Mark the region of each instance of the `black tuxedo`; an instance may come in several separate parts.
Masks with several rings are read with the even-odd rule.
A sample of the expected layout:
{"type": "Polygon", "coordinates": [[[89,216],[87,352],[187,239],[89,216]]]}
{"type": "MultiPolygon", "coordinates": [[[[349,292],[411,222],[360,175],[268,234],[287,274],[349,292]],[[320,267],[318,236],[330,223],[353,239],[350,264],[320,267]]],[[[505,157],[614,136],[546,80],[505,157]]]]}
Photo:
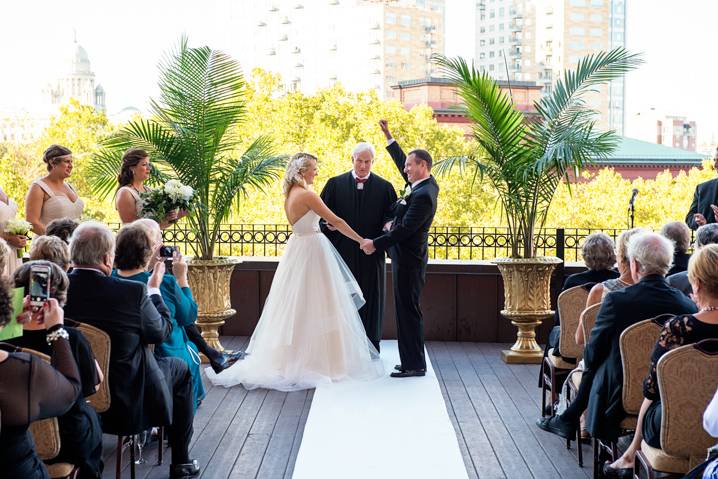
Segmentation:
{"type": "MultiPolygon", "coordinates": [[[[393,224],[390,230],[373,240],[377,251],[388,250],[392,261],[393,283],[400,357],[403,368],[407,370],[425,369],[423,318],[419,303],[421,292],[425,284],[426,266],[428,262],[428,235],[437,207],[439,187],[432,175],[414,187],[409,195],[395,205],[393,224]]],[[[405,180],[409,181],[404,172],[406,156],[396,141],[386,147],[405,180]]]]}
{"type": "Polygon", "coordinates": [[[718,178],[699,184],[696,188],[690,209],[686,217],[685,221],[690,228],[694,230],[698,228],[698,225],[693,218],[694,214],[699,213],[703,215],[708,223],[717,223],[716,218],[710,206],[712,204],[718,205],[718,178]]]}
{"type": "MultiPolygon", "coordinates": [[[[382,234],[383,225],[392,218],[392,208],[397,198],[395,190],[391,183],[377,175],[372,173],[364,184],[362,189],[357,189],[357,183],[351,171],[329,179],[321,193],[322,200],[336,215],[343,219],[363,238],[373,238],[382,234]]],[[[330,231],[323,223],[322,230],[332,243],[348,266],[360,286],[366,302],[359,311],[367,336],[378,350],[381,337],[384,312],[385,294],[385,256],[382,251],[371,255],[364,254],[355,242],[337,231],[330,231]]]]}
{"type": "Polygon", "coordinates": [[[110,407],[101,417],[104,432],[124,435],[135,434],[153,426],[172,425],[168,430],[174,463],[189,462],[183,456],[187,456],[187,447],[191,438],[194,413],[194,399],[192,377],[185,362],[177,358],[162,358],[156,359],[148,345],[162,343],[172,331],[170,312],[159,294],[148,296],[146,284],[108,276],[98,271],[75,268],[69,276],[70,280],[67,305],[63,308],[67,317],[99,328],[111,337],[111,353],[108,379],[111,397],[110,407]]]}
{"type": "Polygon", "coordinates": [[[622,405],[622,394],[623,372],[619,344],[620,335],[627,327],[640,321],[664,314],[691,314],[697,311],[695,304],[679,291],[669,286],[664,277],[657,275],[642,278],[639,283],[607,294],[602,303],[584,353],[584,362],[585,368],[577,395],[574,401],[564,413],[562,417],[577,424],[581,414],[587,406],[587,427],[592,436],[600,439],[615,440],[619,432],[619,425],[625,414],[622,405]]]}

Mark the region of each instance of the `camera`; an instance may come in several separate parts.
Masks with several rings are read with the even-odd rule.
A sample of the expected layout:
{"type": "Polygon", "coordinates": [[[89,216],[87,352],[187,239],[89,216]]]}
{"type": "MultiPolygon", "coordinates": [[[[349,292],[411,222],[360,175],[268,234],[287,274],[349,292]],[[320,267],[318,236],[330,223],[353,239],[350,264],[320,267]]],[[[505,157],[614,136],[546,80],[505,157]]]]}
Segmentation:
{"type": "Polygon", "coordinates": [[[159,252],[160,257],[165,258],[172,258],[175,251],[179,251],[178,250],[177,246],[164,246],[164,245],[160,247],[159,252]]]}
{"type": "Polygon", "coordinates": [[[41,265],[34,265],[31,269],[29,288],[29,293],[31,305],[38,308],[43,306],[50,296],[50,280],[51,270],[49,266],[41,265]]]}

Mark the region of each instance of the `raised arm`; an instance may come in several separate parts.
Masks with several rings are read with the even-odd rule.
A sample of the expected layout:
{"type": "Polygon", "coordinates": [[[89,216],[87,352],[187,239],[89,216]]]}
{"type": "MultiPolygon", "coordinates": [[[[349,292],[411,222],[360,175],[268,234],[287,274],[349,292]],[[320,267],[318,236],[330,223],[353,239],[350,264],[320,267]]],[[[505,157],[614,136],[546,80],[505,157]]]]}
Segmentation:
{"type": "Polygon", "coordinates": [[[389,129],[387,120],[380,120],[379,123],[380,127],[386,138],[388,143],[387,150],[392,158],[400,173],[404,179],[404,181],[408,183],[408,178],[404,170],[406,160],[406,156],[396,140],[394,139],[392,134],[389,129]]]}
{"type": "Polygon", "coordinates": [[[317,194],[311,191],[305,191],[303,194],[303,198],[311,210],[312,210],[333,226],[344,235],[353,240],[359,243],[363,240],[346,222],[331,211],[317,194]]]}
{"type": "Polygon", "coordinates": [[[32,184],[26,198],[25,214],[26,220],[32,224],[32,231],[38,235],[44,235],[45,233],[46,225],[40,222],[40,218],[44,199],[44,193],[41,187],[35,184],[32,184]]]}

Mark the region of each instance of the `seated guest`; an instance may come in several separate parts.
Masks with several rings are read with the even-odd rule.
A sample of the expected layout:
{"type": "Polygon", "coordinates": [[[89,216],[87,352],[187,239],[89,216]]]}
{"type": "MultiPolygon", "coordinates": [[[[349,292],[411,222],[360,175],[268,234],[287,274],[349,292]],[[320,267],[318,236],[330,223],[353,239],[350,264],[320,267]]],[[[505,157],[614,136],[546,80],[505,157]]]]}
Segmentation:
{"type": "Polygon", "coordinates": [[[688,344],[692,344],[705,339],[718,339],[718,245],[708,245],[697,251],[690,260],[688,273],[697,305],[700,309],[697,313],[680,315],[666,322],[659,336],[650,360],[649,372],[644,382],[643,390],[644,398],[638,417],[638,426],[630,446],[621,457],[612,464],[604,468],[612,473],[616,471],[619,475],[631,478],[635,454],[640,447],[642,438],[650,446],[660,449],[661,409],[661,401],[656,372],[657,363],[664,354],[673,349],[688,344]]]}
{"type": "Polygon", "coordinates": [[[697,312],[695,304],[679,291],[669,287],[664,277],[670,266],[673,255],[673,243],[657,233],[644,232],[635,235],[629,240],[628,251],[631,273],[636,284],[607,294],[602,302],[584,354],[585,369],[575,398],[568,408],[560,415],[539,420],[537,424],[540,428],[567,438],[573,438],[583,411],[587,409],[587,428],[592,437],[605,440],[616,440],[620,431],[620,422],[625,416],[622,406],[622,389],[623,373],[618,339],[625,328],[642,320],[652,318],[662,314],[688,314],[697,312]]]}
{"type": "Polygon", "coordinates": [[[29,255],[31,260],[47,260],[59,266],[63,272],[67,272],[70,267],[70,258],[69,245],[56,236],[43,236],[34,237],[32,241],[29,255]]]}
{"type": "MultiPolygon", "coordinates": [[[[155,348],[155,355],[162,357],[173,357],[181,359],[187,364],[194,380],[195,405],[199,405],[205,394],[200,371],[201,362],[197,348],[188,338],[183,327],[195,321],[197,314],[197,305],[193,299],[187,278],[187,264],[181,255],[175,250],[172,263],[172,275],[164,275],[160,288],[161,295],[170,312],[170,318],[172,325],[172,332],[164,341],[155,348]]],[[[116,236],[115,261],[115,269],[113,276],[146,284],[150,276],[148,270],[153,269],[156,263],[163,260],[157,256],[159,246],[152,243],[145,229],[138,225],[131,224],[122,227],[116,236]]]]}
{"type": "Polygon", "coordinates": [[[93,325],[106,332],[111,340],[109,379],[111,399],[109,410],[102,414],[103,431],[112,434],[130,435],[157,426],[171,424],[168,430],[169,442],[172,449],[172,463],[170,467],[170,478],[198,476],[200,471],[196,461],[190,461],[188,447],[193,432],[194,398],[192,377],[185,362],[176,358],[156,358],[149,348],[150,344],[160,344],[170,335],[172,326],[169,311],[162,300],[159,289],[164,273],[164,263],[158,263],[146,284],[110,277],[114,258],[114,237],[107,226],[96,222],[85,222],[80,225],[72,235],[70,246],[73,267],[65,312],[75,320],[93,325]]]}
{"type": "MultiPolygon", "coordinates": [[[[78,367],[82,390],[69,411],[58,418],[61,446],[59,453],[51,462],[67,462],[78,466],[80,478],[101,478],[103,468],[102,457],[102,432],[97,414],[87,402],[85,398],[95,393],[102,380],[102,375],[88,342],[79,330],[65,325],[73,357],[78,367]]],[[[29,261],[18,268],[14,274],[15,287],[25,287],[25,292],[29,290],[31,268],[36,265],[46,266],[50,268],[50,297],[55,298],[61,307],[65,303],[69,281],[65,272],[57,265],[48,261],[29,261]]],[[[48,355],[52,354],[52,347],[46,343],[46,330],[43,324],[27,320],[23,325],[23,335],[7,341],[17,346],[41,352],[48,355]]],[[[63,245],[62,241],[57,238],[53,238],[63,245]]]]}
{"type": "MultiPolygon", "coordinates": [[[[0,348],[0,377],[2,381],[0,389],[0,410],[2,414],[0,421],[0,469],[4,479],[49,479],[45,466],[36,453],[32,437],[28,430],[30,423],[39,420],[63,415],[74,405],[81,391],[80,375],[74,360],[67,332],[63,328],[63,311],[56,300],[51,298],[40,311],[34,312],[32,320],[44,326],[45,337],[51,351],[52,365],[29,353],[9,353],[0,348]]],[[[12,316],[13,310],[7,285],[3,283],[0,289],[0,329],[8,323],[12,316]]],[[[24,304],[24,313],[28,314],[33,310],[27,297],[24,304]]]]}
{"type": "Polygon", "coordinates": [[[673,264],[667,275],[672,275],[687,270],[690,254],[687,253],[689,247],[691,231],[683,222],[676,221],[664,225],[661,230],[661,234],[670,240],[674,243],[674,253],[673,264]]]}
{"type": "MultiPolygon", "coordinates": [[[[618,278],[612,278],[597,284],[592,287],[586,302],[586,307],[602,302],[603,298],[610,292],[618,290],[634,284],[633,278],[631,274],[629,261],[627,255],[627,249],[629,240],[634,234],[648,231],[640,228],[635,228],[622,232],[618,237],[616,249],[617,268],[620,275],[618,278]]],[[[575,339],[578,345],[584,345],[583,323],[582,318],[575,333],[575,339]]]]}
{"type": "Polygon", "coordinates": [[[58,237],[66,243],[69,244],[70,238],[72,234],[79,224],[77,221],[70,218],[58,218],[60,219],[55,219],[49,222],[46,227],[45,235],[58,237]]]}
{"type": "MultiPolygon", "coordinates": [[[[573,274],[567,277],[562,287],[561,292],[576,286],[591,285],[610,279],[616,278],[620,275],[612,269],[616,262],[616,258],[613,240],[607,235],[603,233],[594,233],[587,236],[582,246],[582,255],[584,263],[588,269],[582,272],[573,274]]],[[[560,334],[560,316],[557,308],[554,318],[554,326],[549,336],[546,348],[554,348],[554,354],[559,356],[558,345],[560,334]]]]}
{"type": "MultiPolygon", "coordinates": [[[[194,321],[184,326],[186,334],[189,339],[209,361],[214,372],[218,374],[238,360],[244,357],[243,351],[221,352],[209,346],[202,336],[194,321]]],[[[163,242],[162,231],[160,225],[152,219],[142,218],[131,223],[144,228],[149,236],[155,248],[161,246],[163,242]]]]}
{"type": "MultiPolygon", "coordinates": [[[[695,249],[697,250],[709,244],[718,244],[718,223],[710,223],[699,227],[696,232],[695,249]]],[[[667,280],[669,285],[683,292],[686,296],[690,296],[692,292],[691,286],[688,277],[687,271],[683,271],[672,275],[668,276],[667,280]]]]}

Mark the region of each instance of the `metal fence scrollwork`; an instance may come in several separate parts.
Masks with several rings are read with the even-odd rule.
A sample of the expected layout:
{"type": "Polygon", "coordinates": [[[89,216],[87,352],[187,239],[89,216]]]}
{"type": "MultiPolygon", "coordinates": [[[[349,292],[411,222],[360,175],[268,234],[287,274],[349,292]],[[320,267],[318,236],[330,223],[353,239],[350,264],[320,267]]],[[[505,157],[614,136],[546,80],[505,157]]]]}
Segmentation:
{"type": "MultiPolygon", "coordinates": [[[[489,260],[510,255],[508,230],[504,227],[434,226],[429,233],[429,259],[448,260],[489,260]]],[[[291,234],[291,227],[286,224],[227,224],[221,226],[215,252],[219,256],[249,256],[270,257],[282,255],[291,234]]],[[[604,232],[615,240],[624,229],[545,228],[538,232],[536,254],[543,256],[556,256],[568,262],[581,261],[581,246],[585,238],[591,233],[604,232]]],[[[193,254],[189,244],[196,240],[194,233],[184,225],[176,225],[162,232],[165,244],[178,246],[183,254],[193,254]]],[[[113,229],[119,229],[120,224],[112,224],[113,229]]]]}

